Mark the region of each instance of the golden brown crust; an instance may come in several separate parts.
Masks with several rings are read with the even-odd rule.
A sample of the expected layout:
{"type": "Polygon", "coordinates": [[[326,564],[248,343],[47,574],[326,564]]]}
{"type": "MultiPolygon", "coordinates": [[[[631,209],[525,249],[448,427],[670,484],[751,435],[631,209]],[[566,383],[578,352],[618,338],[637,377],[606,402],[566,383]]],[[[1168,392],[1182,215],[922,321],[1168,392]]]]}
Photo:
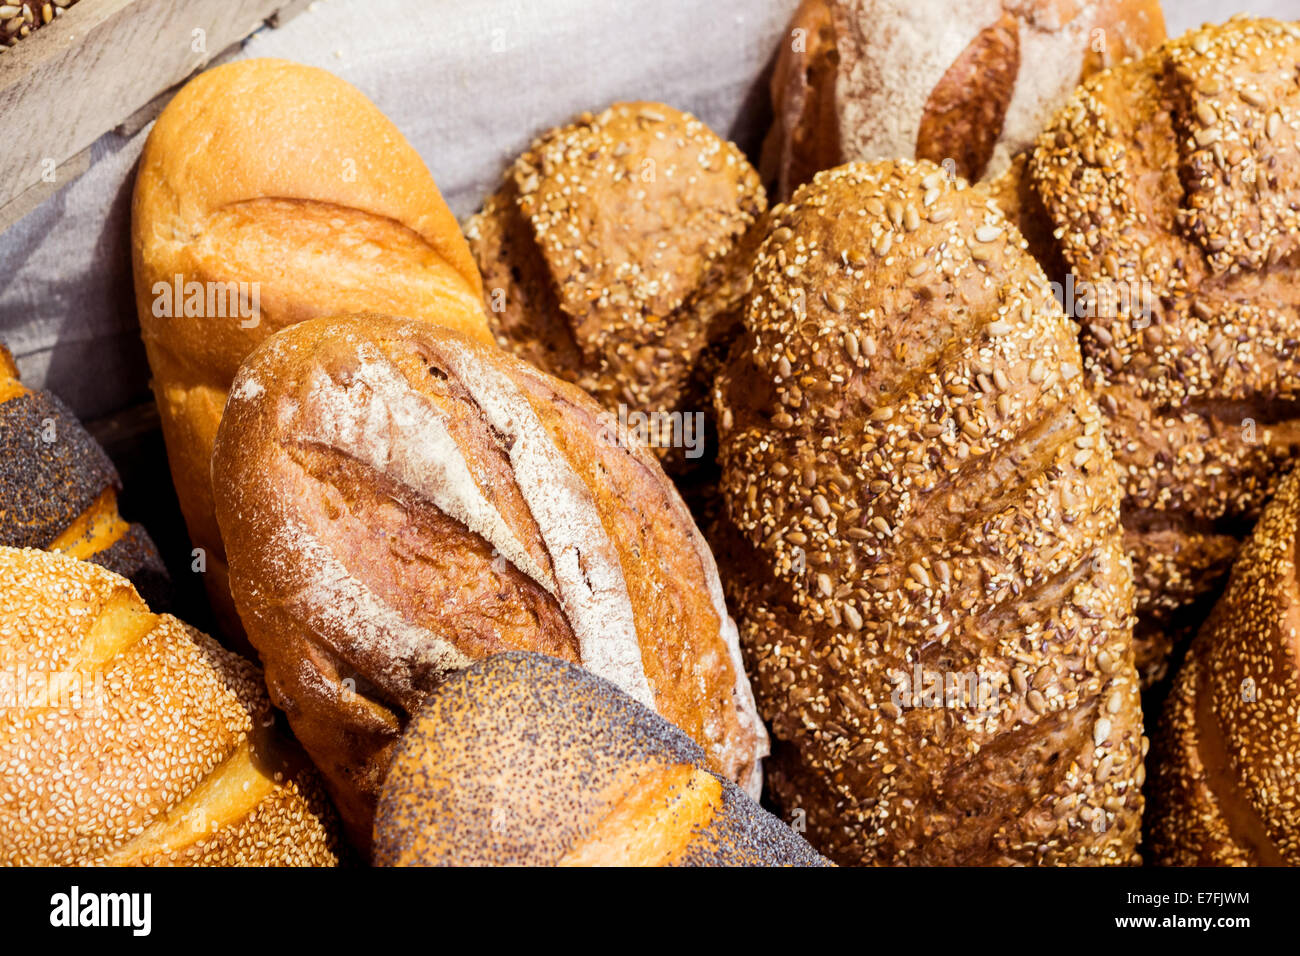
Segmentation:
{"type": "Polygon", "coordinates": [[[385,865],[655,866],[660,865],[822,865],[826,862],[786,826],[747,797],[735,784],[706,769],[705,754],[684,733],[607,682],[569,663],[535,654],[507,653],[477,663],[448,679],[421,707],[397,747],[375,820],[375,862],[385,865]]]}
{"type": "Polygon", "coordinates": [[[257,668],[171,616],[153,616],[126,580],[91,564],[37,550],[0,549],[0,662],[7,686],[0,721],[0,861],[7,865],[335,865],[332,817],[313,774],[300,753],[274,736],[270,707],[257,668]]]}
{"type": "Polygon", "coordinates": [[[276,329],[317,315],[370,310],[397,312],[487,338],[479,278],[460,231],[419,156],[395,128],[359,91],[325,71],[277,60],[249,60],[218,67],[191,80],[161,114],[145,146],[136,182],[132,228],[136,299],[175,486],[193,542],[206,552],[208,590],[225,628],[239,630],[225,581],[225,562],[212,507],[209,457],[229,385],[243,357],[276,329]],[[199,283],[202,304],[189,308],[188,283],[199,283]],[[239,292],[243,282],[244,303],[224,301],[226,291],[239,292]],[[179,275],[182,295],[172,295],[179,275]]]}
{"type": "Polygon", "coordinates": [[[967,178],[999,175],[1017,154],[1028,148],[1051,114],[1081,78],[1150,48],[1165,38],[1164,18],[1156,0],[803,0],[779,54],[771,87],[775,121],[764,148],[764,177],[783,198],[818,171],[852,160],[928,158],[967,178]]]}
{"type": "MultiPolygon", "coordinates": [[[[483,277],[489,316],[499,344],[550,373],[582,387],[608,409],[647,414],[699,412],[707,398],[697,376],[701,354],[730,337],[747,284],[746,238],[767,207],[758,176],[735,146],[721,139],[696,118],[660,103],[620,103],[543,134],[507,171],[504,184],[466,228],[483,277]]],[[[679,466],[688,463],[679,437],[654,431],[651,444],[665,460],[679,466]]]]}
{"type": "Polygon", "coordinates": [[[238,375],[213,457],[219,516],[231,558],[233,592],[251,639],[260,652],[274,698],[323,772],[356,840],[365,841],[393,741],[423,698],[450,673],[485,655],[512,649],[533,650],[580,662],[653,707],[699,742],[717,770],[754,788],[766,738],[754,709],[711,555],[675,491],[649,452],[603,431],[599,408],[585,394],[496,349],[422,323],[377,316],[307,322],[278,334],[249,358],[238,375]]]}
{"type": "Polygon", "coordinates": [[[1188,866],[1239,865],[1300,865],[1300,786],[1293,768],[1300,748],[1300,592],[1296,565],[1300,552],[1300,473],[1294,473],[1283,485],[1257,525],[1233,569],[1228,589],[1192,646],[1169,699],[1154,754],[1150,842],[1157,864],[1188,866]]]}
{"type": "Polygon", "coordinates": [[[761,248],[743,335],[717,391],[725,517],[716,542],[760,705],[777,741],[768,785],[786,812],[805,811],[810,841],[838,863],[1131,863],[1139,836],[1142,729],[1131,643],[1132,583],[1121,545],[1118,486],[1096,406],[1085,391],[1078,346],[1042,274],[989,196],[927,163],[852,164],[821,174],[773,214],[774,230],[761,248]],[[963,684],[934,708],[924,686],[934,677],[963,684]]]}
{"type": "Polygon", "coordinates": [[[1080,302],[1083,352],[1124,480],[1126,533],[1137,576],[1139,613],[1149,624],[1139,648],[1139,664],[1148,680],[1162,668],[1170,644],[1168,624],[1179,609],[1214,592],[1239,542],[1276,486],[1281,466],[1300,451],[1300,297],[1294,287],[1300,230],[1300,162],[1295,159],[1300,98],[1293,76],[1300,63],[1300,26],[1265,20],[1236,19],[1186,34],[1142,58],[1100,74],[1077,91],[1040,139],[1029,168],[1035,189],[1051,219],[1062,264],[1092,295],[1080,302]]]}

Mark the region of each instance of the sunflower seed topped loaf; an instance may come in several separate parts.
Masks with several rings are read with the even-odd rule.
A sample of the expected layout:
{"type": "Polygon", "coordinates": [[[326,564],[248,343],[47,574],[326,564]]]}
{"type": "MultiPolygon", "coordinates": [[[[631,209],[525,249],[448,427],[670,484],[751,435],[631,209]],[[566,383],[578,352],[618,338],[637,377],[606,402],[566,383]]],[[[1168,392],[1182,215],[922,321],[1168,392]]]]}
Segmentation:
{"type": "Polygon", "coordinates": [[[582,387],[608,409],[650,415],[646,439],[668,464],[683,467],[703,450],[672,432],[677,422],[661,416],[699,413],[708,406],[708,385],[738,319],[739,306],[747,287],[757,223],[766,209],[766,197],[757,175],[740,151],[692,116],[660,103],[618,103],[598,114],[583,113],[573,124],[544,133],[507,171],[503,185],[467,225],[467,234],[482,275],[489,319],[499,344],[548,372],[582,387]]]}
{"type": "Polygon", "coordinates": [[[1029,165],[1034,188],[1053,225],[1064,269],[1093,288],[1084,308],[1082,346],[1090,382],[1104,412],[1125,492],[1124,525],[1139,590],[1139,667],[1149,680],[1162,674],[1180,609],[1211,594],[1221,582],[1244,535],[1275,488],[1283,465],[1300,451],[1300,299],[1296,263],[1300,247],[1300,83],[1300,25],[1239,17],[1168,42],[1145,57],[1102,73],[1078,89],[1041,138],[1029,165]]]}
{"type": "Polygon", "coordinates": [[[1145,749],[1131,641],[1133,587],[1119,528],[1119,489],[1097,409],[1086,390],[1077,341],[1037,266],[988,194],[926,162],[852,163],[818,175],[772,214],[772,231],[761,246],[742,334],[716,390],[725,512],[714,539],[759,703],[775,739],[767,775],[770,791],[785,814],[806,813],[808,841],[836,862],[905,864],[1136,863],[1145,749]]]}
{"type": "Polygon", "coordinates": [[[41,550],[0,547],[0,778],[0,865],[332,865],[336,862],[333,818],[309,763],[294,746],[277,738],[259,669],[173,617],[150,613],[128,581],[96,565],[41,550]]]}
{"type": "Polygon", "coordinates": [[[825,861],[785,824],[765,811],[732,782],[706,769],[705,753],[682,732],[608,682],[568,662],[537,654],[510,652],[480,661],[447,679],[423,704],[398,744],[375,818],[375,859],[382,865],[654,866],[659,865],[824,865],[825,861]]]}
{"type": "Polygon", "coordinates": [[[29,390],[21,384],[11,353],[0,343],[0,546],[31,547],[62,552],[103,566],[128,578],[153,606],[161,609],[169,603],[171,589],[167,571],[150,536],[140,524],[128,524],[118,513],[117,497],[122,485],[113,463],[61,400],[50,392],[29,390]]]}
{"type": "Polygon", "coordinates": [[[1228,588],[1188,652],[1170,696],[1153,755],[1153,797],[1148,819],[1154,862],[1161,865],[1300,865],[1300,685],[1300,472],[1292,472],[1265,511],[1234,566],[1228,588]]]}
{"type": "Polygon", "coordinates": [[[213,465],[218,517],[230,559],[232,592],[250,638],[262,657],[273,698],[323,773],[355,841],[364,846],[394,742],[423,699],[447,676],[478,658],[506,650],[533,650],[580,663],[680,727],[704,749],[710,767],[757,794],[767,738],[755,708],[712,556],[680,498],[648,449],[611,440],[600,427],[600,409],[587,395],[494,347],[424,323],[380,315],[303,322],[268,339],[240,368],[216,443],[213,465]]]}

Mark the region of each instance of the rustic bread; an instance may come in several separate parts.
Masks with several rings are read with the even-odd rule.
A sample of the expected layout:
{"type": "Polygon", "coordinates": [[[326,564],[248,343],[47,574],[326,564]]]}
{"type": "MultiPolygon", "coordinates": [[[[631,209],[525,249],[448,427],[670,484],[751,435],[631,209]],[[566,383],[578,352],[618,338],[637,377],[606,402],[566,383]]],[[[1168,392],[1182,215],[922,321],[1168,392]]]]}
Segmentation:
{"type": "Polygon", "coordinates": [[[1149,814],[1150,844],[1156,862],[1163,865],[1300,865],[1300,783],[1295,768],[1300,749],[1300,582],[1296,569],[1300,548],[1300,472],[1293,472],[1263,515],[1233,568],[1228,589],[1188,652],[1168,701],[1153,757],[1152,806],[1149,814]]]}
{"type": "Polygon", "coordinates": [[[1096,406],[1086,390],[1077,343],[1042,274],[988,195],[926,162],[852,164],[820,174],[772,213],[774,230],[762,244],[741,338],[716,392],[725,515],[714,541],[760,706],[776,738],[767,774],[769,790],[785,813],[806,812],[809,842],[838,863],[972,864],[1135,863],[1142,806],[1142,726],[1131,641],[1133,586],[1121,539],[1118,484],[1096,406]]]}
{"type": "Polygon", "coordinates": [[[648,866],[655,865],[825,865],[825,861],[785,824],[762,809],[730,780],[708,769],[705,754],[687,735],[610,683],[571,663],[538,654],[512,652],[487,658],[448,678],[421,706],[397,746],[375,817],[375,861],[384,865],[648,866]]]}
{"type": "Polygon", "coordinates": [[[1155,0],[802,0],[781,47],[771,85],[775,122],[764,148],[763,174],[783,198],[818,171],[854,160],[925,158],[941,164],[950,159],[952,173],[971,179],[1001,174],[1018,152],[1028,149],[1055,109],[1082,78],[1110,64],[1144,51],[1165,38],[1164,18],[1155,0]]]}
{"type": "Polygon", "coordinates": [[[1300,450],[1300,286],[1296,283],[1300,249],[1300,85],[1300,25],[1236,18],[1168,42],[1147,56],[1096,76],[1074,94],[1039,141],[1029,166],[1035,190],[1051,219],[1063,268],[1095,291],[1079,309],[1084,357],[1121,471],[1125,494],[1124,524],[1137,580],[1140,627],[1139,668],[1152,681],[1164,670],[1176,611],[1214,592],[1225,577],[1240,541],[1275,488],[1283,468],[1300,450]]]}
{"type": "Polygon", "coordinates": [[[655,416],[644,430],[649,443],[672,467],[683,468],[702,455],[701,435],[685,434],[686,425],[663,415],[692,415],[705,409],[717,351],[729,341],[748,282],[757,222],[766,209],[766,196],[756,173],[736,147],[720,138],[696,118],[659,103],[617,103],[597,115],[583,114],[572,124],[546,132],[507,170],[504,183],[465,229],[483,277],[489,318],[499,343],[545,371],[582,387],[608,409],[655,416]]]}
{"type": "Polygon", "coordinates": [[[224,629],[238,633],[239,623],[230,604],[223,551],[212,508],[210,453],[230,383],[243,357],[276,329],[321,314],[373,310],[398,312],[488,338],[478,275],[459,229],[421,159],[393,125],[356,89],[325,71],[276,60],[249,60],[218,67],[191,80],[161,113],[145,145],[136,181],[132,226],[136,300],[173,477],[192,541],[206,552],[208,590],[224,629]]]}
{"type": "Polygon", "coordinates": [[[580,663],[685,730],[705,751],[710,767],[757,794],[767,737],[755,709],[712,556],[677,494],[649,450],[615,441],[600,427],[600,409],[588,396],[495,348],[430,324],[377,316],[305,322],[266,341],[240,368],[212,461],[219,522],[229,550],[233,594],[251,640],[260,652],[274,699],[323,773],[354,838],[364,845],[393,744],[423,698],[449,674],[488,654],[512,649],[537,651],[580,663]]]}
{"type": "Polygon", "coordinates": [[[122,485],[112,462],[61,400],[50,392],[29,390],[21,384],[11,353],[0,343],[0,546],[43,548],[93,562],[128,578],[152,606],[161,609],[170,604],[170,580],[153,541],[142,526],[125,522],[118,512],[117,497],[122,485]]]}
{"type": "Polygon", "coordinates": [[[0,780],[0,865],[333,865],[336,861],[332,818],[310,765],[296,748],[276,736],[260,673],[254,666],[173,617],[152,615],[127,580],[89,563],[37,550],[0,547],[0,780]]]}

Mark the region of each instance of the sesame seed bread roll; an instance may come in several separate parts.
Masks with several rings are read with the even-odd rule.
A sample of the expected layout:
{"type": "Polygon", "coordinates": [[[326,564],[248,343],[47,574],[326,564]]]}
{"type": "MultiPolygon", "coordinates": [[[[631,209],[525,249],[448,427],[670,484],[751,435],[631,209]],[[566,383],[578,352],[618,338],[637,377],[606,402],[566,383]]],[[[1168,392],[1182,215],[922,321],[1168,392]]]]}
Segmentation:
{"type": "MultiPolygon", "coordinates": [[[[553,375],[581,386],[608,409],[650,414],[701,413],[708,407],[709,386],[738,322],[761,217],[768,203],[757,174],[739,150],[692,116],[659,103],[618,103],[596,115],[584,113],[572,124],[545,132],[506,172],[503,184],[465,228],[483,276],[489,319],[499,344],[553,375]]],[[[668,465],[681,471],[704,450],[683,447],[686,436],[674,437],[672,421],[653,418],[648,442],[668,465]]]]}
{"type": "Polygon", "coordinates": [[[444,678],[480,657],[507,650],[532,650],[580,663],[686,731],[705,751],[710,767],[757,794],[767,738],[755,708],[712,556],[678,495],[650,452],[606,433],[591,398],[496,348],[434,325],[379,315],[304,322],[267,340],[240,368],[213,459],[218,518],[229,548],[232,590],[250,639],[261,655],[274,701],[286,711],[296,734],[323,772],[354,839],[363,847],[371,835],[373,810],[398,735],[423,700],[444,678]]]}
{"type": "Polygon", "coordinates": [[[422,705],[397,745],[375,818],[375,861],[382,865],[668,866],[827,865],[825,861],[789,827],[764,810],[731,781],[710,770],[703,750],[680,730],[603,679],[571,663],[538,654],[512,652],[489,657],[448,678],[422,705]]]}
{"type": "Polygon", "coordinates": [[[1082,348],[1092,388],[1102,408],[1125,488],[1124,525],[1138,583],[1138,667],[1149,682],[1161,676],[1186,608],[1198,625],[1204,612],[1191,605],[1211,599],[1229,571],[1233,557],[1289,462],[1300,450],[1300,294],[1296,264],[1300,249],[1300,85],[1300,25],[1242,18],[1192,32],[1135,61],[1098,75],[1075,93],[1039,141],[1029,167],[1033,183],[1057,238],[1056,251],[1081,297],[1082,348]]]}
{"type": "Polygon", "coordinates": [[[717,390],[724,513],[715,544],[761,710],[776,738],[767,774],[770,792],[785,813],[806,812],[808,841],[838,863],[939,865],[1136,863],[1141,811],[1142,725],[1131,641],[1133,587],[1119,528],[1119,488],[1097,408],[1085,388],[1078,345],[1042,274],[987,193],[925,162],[855,163],[819,175],[772,215],[774,230],[761,246],[743,334],[717,390]]]}
{"type": "Polygon", "coordinates": [[[224,629],[237,635],[240,626],[229,599],[224,555],[211,501],[210,454],[231,381],[244,356],[279,328],[319,315],[376,310],[441,323],[489,341],[481,306],[481,282],[460,230],[420,157],[389,120],[353,86],[325,71],[280,60],[239,61],[207,71],[187,83],[158,118],[143,151],[134,192],[132,238],[136,300],[173,477],[193,543],[206,551],[208,590],[224,629]]]}
{"type": "Polygon", "coordinates": [[[1153,754],[1152,806],[1149,813],[1150,843],[1156,864],[1173,866],[1300,866],[1300,783],[1295,768],[1300,746],[1300,584],[1296,568],[1300,550],[1300,472],[1291,472],[1242,549],[1226,591],[1189,650],[1168,700],[1153,754]]]}
{"type": "Polygon", "coordinates": [[[113,463],[62,401],[51,392],[30,390],[21,384],[11,353],[0,343],[0,546],[43,548],[93,562],[126,577],[157,608],[169,604],[171,588],[169,576],[153,542],[143,526],[128,523],[120,516],[116,500],[122,484],[113,463]]]}
{"type": "Polygon", "coordinates": [[[258,668],[173,617],[151,613],[127,580],[93,564],[37,550],[0,547],[0,782],[0,864],[24,866],[145,865],[335,865],[332,817],[311,767],[296,747],[278,738],[258,668]]]}
{"type": "Polygon", "coordinates": [[[771,84],[774,124],[763,149],[763,180],[775,183],[782,199],[819,171],[851,161],[914,158],[951,163],[954,174],[970,179],[999,177],[1019,153],[1029,148],[1052,114],[1085,76],[1147,50],[1165,38],[1164,18],[1157,0],[802,0],[781,43],[771,84]]]}

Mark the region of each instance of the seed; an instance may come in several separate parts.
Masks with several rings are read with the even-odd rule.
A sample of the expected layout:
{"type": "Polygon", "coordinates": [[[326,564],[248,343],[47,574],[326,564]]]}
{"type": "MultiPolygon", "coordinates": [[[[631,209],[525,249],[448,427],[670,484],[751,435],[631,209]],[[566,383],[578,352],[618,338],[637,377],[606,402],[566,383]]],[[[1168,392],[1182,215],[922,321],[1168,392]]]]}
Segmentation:
{"type": "Polygon", "coordinates": [[[1093,737],[1095,745],[1099,747],[1106,741],[1110,734],[1111,730],[1111,721],[1105,717],[1101,717],[1097,721],[1094,727],[1093,737]]]}
{"type": "Polygon", "coordinates": [[[783,243],[793,238],[793,230],[788,227],[782,226],[774,231],[772,235],[773,240],[779,243],[783,243]]]}
{"type": "Polygon", "coordinates": [[[934,204],[941,195],[941,192],[937,187],[928,189],[923,198],[923,205],[928,208],[934,204]]]}
{"type": "Polygon", "coordinates": [[[777,366],[778,373],[782,379],[788,379],[792,374],[792,366],[788,359],[783,355],[779,360],[777,366]]]}
{"type": "Polygon", "coordinates": [[[913,563],[909,565],[909,574],[923,587],[929,589],[932,585],[928,572],[918,563],[913,563]]]}
{"type": "Polygon", "coordinates": [[[892,200],[887,204],[888,217],[891,223],[896,227],[901,227],[903,218],[903,204],[897,200],[892,200]]]}
{"type": "Polygon", "coordinates": [[[1099,763],[1094,773],[1095,779],[1100,782],[1107,780],[1112,774],[1114,762],[1114,755],[1107,753],[1099,763]]]}
{"type": "Polygon", "coordinates": [[[977,262],[986,262],[992,258],[992,254],[986,247],[976,244],[968,244],[968,249],[971,259],[977,262]]]}
{"type": "Polygon", "coordinates": [[[828,517],[831,513],[831,509],[827,500],[822,494],[816,494],[812,500],[812,504],[814,511],[819,517],[824,518],[828,517]]]}
{"type": "Polygon", "coordinates": [[[1029,707],[1035,712],[1041,714],[1047,711],[1047,703],[1043,694],[1038,689],[1031,689],[1026,696],[1026,700],[1029,707]]]}
{"type": "Polygon", "coordinates": [[[1206,126],[1211,126],[1216,122],[1218,118],[1217,114],[1212,105],[1207,102],[1201,101],[1196,108],[1196,114],[1199,120],[1206,126]]]}
{"type": "Polygon", "coordinates": [[[1034,384],[1038,384],[1042,382],[1046,374],[1046,368],[1043,360],[1036,360],[1032,365],[1028,374],[1029,381],[1034,384]]]}
{"type": "Polygon", "coordinates": [[[845,620],[854,631],[860,631],[863,625],[863,620],[857,609],[853,605],[845,604],[842,609],[845,620]]]}
{"type": "Polygon", "coordinates": [[[1124,809],[1125,805],[1125,799],[1118,795],[1113,795],[1104,800],[1104,806],[1113,812],[1118,812],[1124,809]]]}
{"type": "Polygon", "coordinates": [[[988,243],[993,241],[999,237],[1002,233],[1001,227],[989,224],[985,224],[977,228],[975,232],[975,238],[982,243],[988,243]]]}
{"type": "Polygon", "coordinates": [[[922,186],[927,189],[936,189],[943,185],[945,177],[943,172],[936,171],[929,174],[922,179],[922,186]]]}
{"type": "Polygon", "coordinates": [[[877,353],[877,348],[873,337],[869,335],[861,340],[862,352],[868,357],[874,357],[877,353]]]}
{"type": "Polygon", "coordinates": [[[859,357],[860,351],[858,339],[852,331],[844,333],[843,342],[846,351],[850,358],[856,361],[859,357]]]}
{"type": "Polygon", "coordinates": [[[824,596],[829,597],[833,594],[833,585],[830,577],[825,573],[819,573],[817,577],[817,581],[819,589],[824,596]]]}
{"type": "Polygon", "coordinates": [[[54,11],[52,5],[48,2],[43,5],[41,13],[43,23],[48,24],[54,19],[54,11]]]}
{"type": "Polygon", "coordinates": [[[1240,98],[1248,104],[1254,107],[1262,109],[1268,105],[1267,99],[1258,91],[1251,89],[1243,89],[1238,91],[1240,98]]]}
{"type": "Polygon", "coordinates": [[[1118,713],[1121,709],[1123,700],[1122,695],[1119,691],[1115,691],[1109,696],[1106,707],[1108,713],[1113,715],[1118,713]]]}
{"type": "Polygon", "coordinates": [[[928,220],[934,224],[939,224],[948,220],[952,217],[953,213],[951,209],[947,207],[938,207],[931,210],[928,216],[928,220]]]}
{"type": "Polygon", "coordinates": [[[998,389],[1004,391],[1008,389],[1010,384],[1005,372],[1000,368],[993,370],[993,377],[994,383],[998,389]]]}
{"type": "Polygon", "coordinates": [[[871,525],[881,533],[887,536],[892,536],[892,529],[886,520],[882,517],[878,516],[874,516],[871,521],[871,525]]]}
{"type": "Polygon", "coordinates": [[[929,269],[929,261],[925,259],[920,259],[913,262],[908,271],[910,277],[916,278],[926,273],[929,269]]]}
{"type": "Polygon", "coordinates": [[[1139,765],[1135,774],[1134,780],[1137,787],[1140,788],[1144,785],[1146,778],[1145,766],[1139,765]]]}
{"type": "Polygon", "coordinates": [[[833,311],[837,313],[842,313],[846,307],[846,300],[842,295],[833,291],[827,291],[824,295],[824,299],[828,307],[833,311]]]}
{"type": "Polygon", "coordinates": [[[1266,135],[1271,140],[1275,140],[1280,132],[1281,122],[1281,116],[1279,112],[1274,112],[1269,115],[1266,125],[1266,135]]]}
{"type": "Polygon", "coordinates": [[[1027,690],[1027,680],[1025,672],[1022,667],[1012,668],[1011,675],[1012,681],[1018,693],[1024,694],[1027,690]]]}
{"type": "Polygon", "coordinates": [[[1208,53],[1209,49],[1209,41],[1203,33],[1196,35],[1192,41],[1192,46],[1196,53],[1200,55],[1204,55],[1208,53]]]}
{"type": "Polygon", "coordinates": [[[806,535],[801,532],[795,531],[790,531],[785,534],[785,538],[788,542],[797,546],[802,546],[806,544],[808,540],[806,535]]]}
{"type": "Polygon", "coordinates": [[[1220,129],[1216,127],[1211,127],[1197,131],[1194,138],[1198,146],[1204,148],[1220,141],[1222,137],[1222,133],[1220,129]]]}
{"type": "Polygon", "coordinates": [[[889,407],[882,407],[874,410],[869,417],[872,422],[886,422],[891,420],[894,416],[894,410],[889,407]]]}
{"type": "Polygon", "coordinates": [[[909,232],[915,231],[920,225],[920,216],[914,205],[909,204],[904,211],[903,224],[905,229],[909,232]]]}
{"type": "Polygon", "coordinates": [[[23,13],[23,7],[14,5],[4,5],[0,7],[0,19],[8,19],[12,17],[17,16],[23,13]]]}
{"type": "Polygon", "coordinates": [[[1036,671],[1032,682],[1034,686],[1040,689],[1044,688],[1054,681],[1057,675],[1055,669],[1050,665],[1044,665],[1036,671]]]}
{"type": "Polygon", "coordinates": [[[868,261],[867,255],[859,249],[855,248],[850,250],[845,254],[846,258],[850,265],[856,268],[860,268],[866,265],[868,261]]]}
{"type": "Polygon", "coordinates": [[[1013,326],[1004,320],[999,319],[989,323],[986,327],[986,329],[990,335],[997,336],[1006,335],[1012,331],[1013,326]]]}
{"type": "Polygon", "coordinates": [[[1103,673],[1108,675],[1113,673],[1115,669],[1115,664],[1112,656],[1107,650],[1101,650],[1097,656],[1097,664],[1103,673]]]}
{"type": "Polygon", "coordinates": [[[1077,468],[1083,468],[1093,458],[1093,453],[1091,449],[1081,449],[1075,453],[1072,459],[1072,464],[1077,468]]]}
{"type": "Polygon", "coordinates": [[[892,247],[892,232],[884,232],[877,240],[873,248],[877,256],[882,257],[886,256],[892,247]]]}
{"type": "Polygon", "coordinates": [[[899,708],[891,700],[887,700],[879,705],[882,712],[891,719],[895,720],[900,716],[901,712],[899,708]]]}
{"type": "Polygon", "coordinates": [[[869,489],[873,494],[878,495],[882,494],[890,490],[891,486],[889,482],[877,479],[869,482],[869,489]]]}
{"type": "Polygon", "coordinates": [[[1071,380],[1080,374],[1080,368],[1071,362],[1065,362],[1060,365],[1060,370],[1062,378],[1067,381],[1071,380]]]}

